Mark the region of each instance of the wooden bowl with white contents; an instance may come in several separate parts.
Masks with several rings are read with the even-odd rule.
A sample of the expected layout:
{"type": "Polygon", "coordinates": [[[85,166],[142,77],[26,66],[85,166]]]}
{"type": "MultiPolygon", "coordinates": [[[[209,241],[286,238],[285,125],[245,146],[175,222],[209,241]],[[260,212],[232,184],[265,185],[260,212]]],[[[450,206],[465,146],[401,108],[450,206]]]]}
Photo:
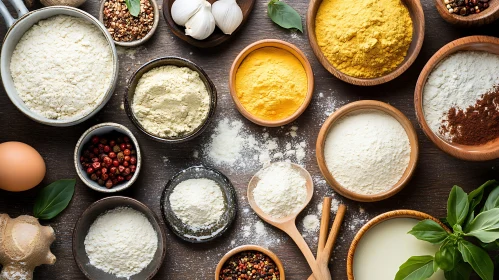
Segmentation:
{"type": "Polygon", "coordinates": [[[482,161],[491,160],[499,158],[499,138],[482,145],[478,145],[474,146],[457,144],[444,139],[433,131],[430,127],[425,118],[423,102],[423,95],[425,86],[429,76],[438,64],[446,58],[460,51],[482,51],[494,54],[499,55],[499,39],[494,37],[486,36],[471,36],[458,39],[449,43],[443,47],[433,55],[422,70],[417,82],[414,94],[414,103],[418,122],[426,136],[440,149],[448,154],[460,159],[472,161],[482,161]]]}
{"type": "Polygon", "coordinates": [[[443,0],[434,0],[436,8],[441,17],[446,21],[452,24],[465,27],[474,27],[488,24],[493,22],[499,19],[499,2],[494,0],[488,2],[489,7],[482,12],[475,14],[471,14],[467,16],[462,16],[454,13],[450,13],[443,0]]]}
{"type": "Polygon", "coordinates": [[[373,202],[382,200],[390,197],[401,191],[410,180],[413,174],[417,164],[419,152],[419,148],[417,134],[411,122],[402,112],[390,105],[383,102],[371,100],[364,100],[351,103],[344,106],[336,111],[325,121],[320,130],[316,144],[316,155],[318,164],[322,174],[325,178],[328,184],[337,192],[343,196],[356,201],[365,202],[373,202]],[[400,123],[406,133],[409,140],[410,149],[411,147],[409,162],[399,181],[388,190],[380,193],[372,194],[361,194],[350,190],[340,184],[333,176],[327,165],[325,155],[325,142],[332,127],[341,119],[345,116],[361,110],[378,110],[387,114],[392,117],[400,123]]]}

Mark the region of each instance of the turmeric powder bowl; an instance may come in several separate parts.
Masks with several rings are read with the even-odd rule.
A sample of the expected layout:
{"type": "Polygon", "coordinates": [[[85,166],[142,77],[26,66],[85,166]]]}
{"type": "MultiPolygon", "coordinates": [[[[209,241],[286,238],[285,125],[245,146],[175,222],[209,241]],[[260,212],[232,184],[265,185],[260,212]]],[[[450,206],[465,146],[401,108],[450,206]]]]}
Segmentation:
{"type": "Polygon", "coordinates": [[[249,120],[258,125],[269,127],[276,127],[290,123],[299,117],[308,106],[312,98],[314,86],[314,77],[310,63],[302,51],[295,46],[284,41],[272,39],[268,39],[255,42],[241,51],[232,64],[229,81],[230,93],[239,112],[249,120]]]}

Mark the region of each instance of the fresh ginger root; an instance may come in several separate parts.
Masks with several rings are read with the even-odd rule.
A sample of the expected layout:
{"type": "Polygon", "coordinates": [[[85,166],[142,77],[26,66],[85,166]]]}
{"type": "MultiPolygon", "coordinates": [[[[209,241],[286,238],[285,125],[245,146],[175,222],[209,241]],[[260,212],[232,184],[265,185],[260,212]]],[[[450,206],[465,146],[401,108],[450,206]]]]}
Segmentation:
{"type": "Polygon", "coordinates": [[[6,214],[0,214],[0,262],[3,266],[0,276],[0,280],[32,280],[35,267],[44,264],[54,264],[57,258],[50,252],[50,246],[55,239],[54,230],[49,226],[42,226],[35,217],[24,215],[12,219],[6,214]]]}

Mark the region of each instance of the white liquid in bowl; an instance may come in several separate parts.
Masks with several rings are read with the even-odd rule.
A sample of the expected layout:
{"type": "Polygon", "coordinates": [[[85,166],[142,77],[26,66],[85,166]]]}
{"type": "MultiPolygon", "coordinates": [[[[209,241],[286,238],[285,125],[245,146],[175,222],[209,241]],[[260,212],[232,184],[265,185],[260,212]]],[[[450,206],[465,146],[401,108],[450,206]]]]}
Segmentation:
{"type": "MultiPolygon", "coordinates": [[[[405,262],[412,256],[434,255],[438,249],[440,245],[434,245],[430,243],[416,239],[413,235],[407,233],[420,221],[412,218],[395,218],[380,223],[366,232],[358,243],[354,256],[353,269],[355,280],[389,280],[394,279],[400,265],[405,262]]],[[[445,280],[444,273],[440,270],[428,279],[433,280],[445,280]]]]}

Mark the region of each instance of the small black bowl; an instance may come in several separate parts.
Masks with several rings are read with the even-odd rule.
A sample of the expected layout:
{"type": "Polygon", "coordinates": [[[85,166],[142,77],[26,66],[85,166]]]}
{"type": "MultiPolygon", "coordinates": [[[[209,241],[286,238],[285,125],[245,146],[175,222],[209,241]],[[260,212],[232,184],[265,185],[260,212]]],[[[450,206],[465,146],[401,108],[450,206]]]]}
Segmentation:
{"type": "Polygon", "coordinates": [[[127,89],[124,96],[124,107],[127,115],[137,128],[154,140],[165,143],[181,143],[192,139],[200,135],[206,128],[214,114],[217,103],[217,92],[215,86],[206,73],[198,66],[194,63],[186,59],[178,57],[169,56],[155,59],[148,62],[143,65],[136,71],[132,75],[128,82],[127,89]],[[181,67],[186,67],[197,72],[205,85],[210,97],[210,106],[208,114],[203,123],[195,130],[188,134],[173,138],[163,138],[150,133],[143,127],[135,116],[131,107],[137,84],[141,77],[153,68],[170,65],[181,67]]]}
{"type": "Polygon", "coordinates": [[[166,185],[161,197],[160,204],[162,215],[165,222],[168,226],[177,236],[186,241],[193,243],[201,243],[210,241],[222,235],[231,225],[235,219],[237,211],[237,198],[235,189],[229,179],[222,173],[214,169],[203,166],[194,166],[179,172],[170,179],[166,185]],[[170,196],[176,186],[183,181],[191,179],[200,179],[205,178],[215,181],[220,187],[225,199],[225,211],[218,223],[210,228],[198,231],[193,231],[177,217],[171,208],[169,201],[170,196]]]}

